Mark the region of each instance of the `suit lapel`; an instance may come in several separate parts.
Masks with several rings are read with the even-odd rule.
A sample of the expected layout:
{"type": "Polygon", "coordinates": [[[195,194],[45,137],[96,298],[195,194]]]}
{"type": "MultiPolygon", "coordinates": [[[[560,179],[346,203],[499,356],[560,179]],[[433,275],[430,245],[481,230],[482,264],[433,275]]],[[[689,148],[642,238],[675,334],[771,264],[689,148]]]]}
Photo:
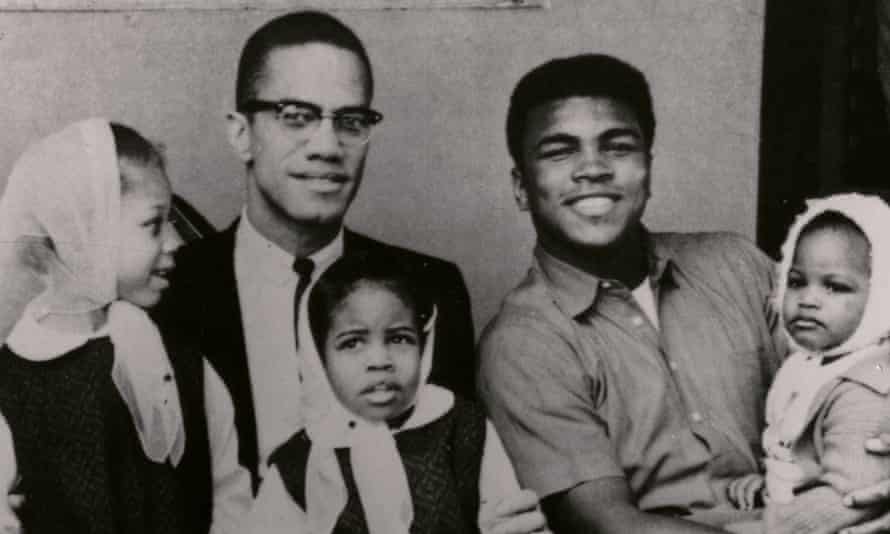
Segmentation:
{"type": "Polygon", "coordinates": [[[218,372],[229,390],[235,409],[235,422],[238,434],[240,463],[250,470],[254,491],[258,488],[258,449],[256,420],[249,371],[234,260],[235,238],[238,221],[235,221],[231,226],[218,235],[212,249],[208,251],[206,269],[207,282],[204,296],[208,304],[202,338],[202,344],[207,358],[218,372]]]}
{"type": "Polygon", "coordinates": [[[344,256],[349,255],[367,255],[372,254],[376,243],[369,239],[346,228],[344,231],[344,256]]]}

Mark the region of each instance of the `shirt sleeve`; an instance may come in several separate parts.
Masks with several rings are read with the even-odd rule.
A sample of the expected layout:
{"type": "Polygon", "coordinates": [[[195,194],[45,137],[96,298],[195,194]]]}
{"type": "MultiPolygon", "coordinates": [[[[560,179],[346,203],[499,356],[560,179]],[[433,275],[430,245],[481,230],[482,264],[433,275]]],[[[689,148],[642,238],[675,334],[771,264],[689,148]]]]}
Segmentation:
{"type": "Polygon", "coordinates": [[[743,251],[749,259],[751,284],[756,287],[760,296],[764,315],[772,340],[774,350],[764,351],[769,359],[768,364],[773,375],[789,352],[789,346],[780,321],[779,305],[775,300],[775,293],[777,288],[778,278],[777,264],[751,241],[746,238],[733,234],[735,238],[734,247],[743,251]]]}
{"type": "Polygon", "coordinates": [[[623,471],[614,455],[606,423],[598,413],[595,404],[601,400],[602,384],[583,367],[572,346],[554,330],[532,318],[522,318],[499,323],[486,333],[480,346],[480,363],[479,390],[506,449],[514,463],[520,482],[543,497],[569,489],[584,482],[605,477],[623,476],[623,471]]]}
{"type": "Polygon", "coordinates": [[[520,488],[515,471],[504,448],[504,446],[491,422],[486,422],[486,430],[479,484],[480,499],[482,502],[493,501],[498,502],[509,496],[516,494],[520,488]]]}
{"type": "Polygon", "coordinates": [[[236,430],[234,424],[234,410],[230,395],[219,376],[205,360],[204,367],[205,404],[207,413],[213,487],[213,508],[210,534],[234,534],[242,532],[237,526],[252,505],[252,495],[248,471],[238,463],[238,446],[236,430]]]}
{"type": "Polygon", "coordinates": [[[308,532],[307,518],[305,513],[290,496],[285,487],[278,468],[274,465],[269,468],[260,488],[254,505],[246,517],[241,532],[253,534],[292,534],[300,532],[308,532]]]}
{"type": "Polygon", "coordinates": [[[817,456],[822,472],[817,485],[797,494],[789,504],[769,504],[766,511],[767,531],[772,534],[835,533],[843,527],[859,523],[877,512],[875,508],[856,509],[846,507],[842,502],[843,495],[852,490],[864,487],[890,478],[890,457],[867,453],[863,443],[869,438],[883,432],[890,432],[890,399],[857,383],[847,382],[840,385],[827,402],[824,416],[815,422],[817,456]]]}

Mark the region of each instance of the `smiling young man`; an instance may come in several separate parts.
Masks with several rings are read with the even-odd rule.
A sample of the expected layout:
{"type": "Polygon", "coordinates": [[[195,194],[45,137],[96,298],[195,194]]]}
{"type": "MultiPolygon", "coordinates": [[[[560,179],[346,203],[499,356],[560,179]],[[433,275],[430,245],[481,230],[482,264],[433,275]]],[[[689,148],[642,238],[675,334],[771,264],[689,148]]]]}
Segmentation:
{"type": "Polygon", "coordinates": [[[360,40],[347,26],[328,14],[308,11],[288,14],[266,23],[249,38],[240,57],[236,90],[236,109],[227,115],[230,146],[246,168],[247,199],[241,216],[228,230],[185,246],[177,256],[177,266],[159,313],[160,322],[188,336],[198,335],[204,352],[230,389],[234,402],[241,463],[252,472],[255,490],[264,472],[266,457],[302,426],[299,340],[295,336],[295,302],[329,265],[342,255],[381,259],[401,263],[434,293],[444,334],[438,337],[436,350],[444,355],[432,372],[432,381],[463,393],[472,392],[474,368],[473,333],[468,294],[460,272],[454,264],[377,241],[345,229],[343,220],[361,182],[371,130],[383,117],[371,107],[373,79],[369,58],[360,40]]]}
{"type": "Polygon", "coordinates": [[[767,311],[773,263],[748,241],[728,233],[653,233],[640,222],[650,194],[652,147],[656,122],[647,81],[637,69],[611,56],[583,55],[547,62],[525,75],[513,92],[507,122],[508,145],[515,164],[512,176],[517,205],[530,213],[538,238],[531,269],[523,282],[509,294],[481,340],[479,388],[523,482],[542,496],[555,532],[711,532],[735,514],[726,500],[725,486],[729,478],[758,470],[763,400],[784,348],[773,339],[773,315],[767,311]]]}

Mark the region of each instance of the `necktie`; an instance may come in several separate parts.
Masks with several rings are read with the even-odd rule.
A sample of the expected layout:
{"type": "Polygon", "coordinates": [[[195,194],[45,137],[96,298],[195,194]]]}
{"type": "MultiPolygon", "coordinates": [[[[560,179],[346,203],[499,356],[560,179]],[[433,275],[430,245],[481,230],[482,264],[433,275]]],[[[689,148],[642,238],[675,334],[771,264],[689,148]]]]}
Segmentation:
{"type": "Polygon", "coordinates": [[[293,265],[293,269],[299,276],[294,298],[294,329],[297,348],[299,351],[300,341],[298,337],[299,333],[299,320],[300,304],[302,297],[306,290],[311,280],[312,273],[314,269],[314,262],[308,258],[297,258],[293,265]]]}

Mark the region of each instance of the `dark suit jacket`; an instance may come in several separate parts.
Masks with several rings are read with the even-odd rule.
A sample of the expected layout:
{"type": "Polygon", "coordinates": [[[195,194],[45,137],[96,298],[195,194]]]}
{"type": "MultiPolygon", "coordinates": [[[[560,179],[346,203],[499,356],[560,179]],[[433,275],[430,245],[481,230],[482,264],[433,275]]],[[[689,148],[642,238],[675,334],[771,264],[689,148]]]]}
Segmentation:
{"type": "MultiPolygon", "coordinates": [[[[256,423],[235,274],[234,257],[236,222],[224,231],[192,242],[181,248],[176,257],[177,266],[172,275],[170,287],[153,313],[160,326],[187,336],[197,336],[197,343],[230,391],[235,409],[235,423],[239,440],[239,459],[241,464],[250,470],[255,491],[259,481],[257,476],[258,450],[256,423]]],[[[346,229],[344,237],[344,255],[386,258],[403,264],[430,290],[438,306],[435,356],[430,381],[448,388],[465,397],[475,398],[474,382],[476,367],[473,327],[468,293],[461,273],[453,263],[380,242],[346,229]]]]}

